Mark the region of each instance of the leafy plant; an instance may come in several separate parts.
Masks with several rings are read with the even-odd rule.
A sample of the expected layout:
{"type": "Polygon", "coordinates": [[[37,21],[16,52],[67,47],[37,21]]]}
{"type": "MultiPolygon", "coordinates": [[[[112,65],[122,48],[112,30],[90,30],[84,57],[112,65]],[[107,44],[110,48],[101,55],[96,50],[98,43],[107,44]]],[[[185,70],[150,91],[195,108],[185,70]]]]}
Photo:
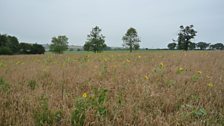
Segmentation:
{"type": "Polygon", "coordinates": [[[72,113],[71,122],[73,126],[83,126],[85,122],[86,114],[87,111],[91,109],[95,111],[96,113],[95,112],[96,117],[101,118],[106,116],[108,111],[106,107],[105,108],[105,104],[107,96],[107,90],[105,89],[101,89],[101,88],[99,89],[94,89],[93,94],[89,96],[85,93],[76,101],[74,111],[72,113]]]}
{"type": "Polygon", "coordinates": [[[48,125],[48,126],[56,124],[60,124],[60,122],[62,118],[62,111],[58,111],[54,112],[49,109],[48,100],[48,98],[44,95],[42,95],[39,102],[40,106],[40,108],[39,108],[35,111],[34,112],[35,125],[38,126],[43,126],[48,125]]]}
{"type": "Polygon", "coordinates": [[[1,77],[0,78],[0,91],[7,92],[10,88],[9,84],[1,77]]]}
{"type": "Polygon", "coordinates": [[[29,86],[31,90],[33,90],[38,86],[36,81],[35,80],[31,80],[29,81],[28,82],[28,86],[29,86]]]}

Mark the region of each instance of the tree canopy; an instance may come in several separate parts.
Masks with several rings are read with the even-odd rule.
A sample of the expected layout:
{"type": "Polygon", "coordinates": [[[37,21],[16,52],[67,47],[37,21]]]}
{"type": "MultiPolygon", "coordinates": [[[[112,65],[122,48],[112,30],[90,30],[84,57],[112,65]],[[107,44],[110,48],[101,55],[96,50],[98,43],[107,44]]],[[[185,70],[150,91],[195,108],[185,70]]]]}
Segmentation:
{"type": "Polygon", "coordinates": [[[180,32],[178,34],[178,38],[177,40],[178,44],[177,48],[180,50],[188,50],[191,42],[191,38],[192,39],[196,36],[197,32],[197,31],[192,28],[195,26],[191,25],[189,26],[185,26],[187,27],[181,26],[180,27],[180,32]]]}
{"type": "Polygon", "coordinates": [[[139,42],[141,42],[139,37],[135,28],[129,28],[126,33],[122,38],[123,42],[123,46],[126,47],[128,47],[131,53],[134,48],[135,50],[137,46],[139,48],[140,47],[139,42]]]}
{"type": "Polygon", "coordinates": [[[101,35],[101,29],[97,26],[93,28],[89,35],[87,35],[87,40],[84,45],[84,50],[88,51],[92,51],[96,53],[99,52],[103,51],[107,46],[105,43],[105,35],[104,37],[102,33],[101,35]]]}
{"type": "Polygon", "coordinates": [[[51,42],[53,43],[50,45],[50,51],[54,52],[55,53],[61,54],[62,53],[66,50],[68,49],[68,39],[65,35],[61,35],[63,36],[53,37],[51,42]]]}

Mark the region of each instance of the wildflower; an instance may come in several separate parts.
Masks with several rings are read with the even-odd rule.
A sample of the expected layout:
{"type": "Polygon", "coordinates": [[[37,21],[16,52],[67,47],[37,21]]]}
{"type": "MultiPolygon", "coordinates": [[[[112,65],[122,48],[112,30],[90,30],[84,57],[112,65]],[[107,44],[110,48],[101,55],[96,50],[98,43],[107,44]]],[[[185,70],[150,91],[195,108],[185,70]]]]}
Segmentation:
{"type": "Polygon", "coordinates": [[[149,77],[146,75],[144,76],[146,80],[149,80],[149,77]]]}
{"type": "Polygon", "coordinates": [[[164,65],[161,61],[160,66],[161,69],[164,68],[164,65]]]}
{"type": "Polygon", "coordinates": [[[183,71],[184,70],[181,66],[179,69],[179,71],[183,71]]]}
{"type": "Polygon", "coordinates": [[[214,84],[213,83],[209,83],[208,86],[209,87],[214,87],[214,84]]]}
{"type": "Polygon", "coordinates": [[[85,98],[87,97],[87,93],[83,93],[82,97],[85,98]]]}
{"type": "Polygon", "coordinates": [[[141,58],[141,56],[138,56],[138,58],[141,58]]]}
{"type": "Polygon", "coordinates": [[[202,74],[202,72],[201,71],[197,71],[198,74],[202,74]]]}
{"type": "Polygon", "coordinates": [[[179,67],[176,72],[178,74],[182,73],[184,70],[184,68],[180,67],[179,67]]]}

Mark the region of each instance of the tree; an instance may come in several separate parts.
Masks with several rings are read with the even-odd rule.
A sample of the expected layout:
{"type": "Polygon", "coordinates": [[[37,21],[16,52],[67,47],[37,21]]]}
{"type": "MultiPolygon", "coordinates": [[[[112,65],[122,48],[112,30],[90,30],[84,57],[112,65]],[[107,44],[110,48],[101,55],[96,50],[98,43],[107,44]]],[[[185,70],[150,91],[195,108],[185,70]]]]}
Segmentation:
{"type": "Polygon", "coordinates": [[[136,29],[132,28],[130,28],[126,31],[128,32],[122,37],[123,43],[124,41],[123,46],[127,46],[129,49],[131,53],[133,51],[131,50],[135,49],[136,44],[137,45],[139,46],[140,38],[138,36],[136,29]]]}
{"type": "Polygon", "coordinates": [[[210,48],[213,49],[220,50],[224,50],[224,45],[221,43],[217,43],[213,45],[210,45],[210,48]]]}
{"type": "Polygon", "coordinates": [[[205,42],[201,42],[197,43],[197,47],[201,50],[204,50],[209,47],[210,44],[205,42]]]}
{"type": "Polygon", "coordinates": [[[87,35],[87,40],[84,45],[84,50],[87,51],[91,51],[96,52],[94,53],[100,52],[108,46],[105,43],[105,36],[104,36],[100,33],[101,31],[101,29],[97,26],[93,28],[89,35],[87,35]]]}
{"type": "Polygon", "coordinates": [[[45,49],[42,45],[38,44],[36,44],[36,43],[32,45],[31,49],[31,53],[34,54],[44,54],[45,53],[45,49]]]}
{"type": "Polygon", "coordinates": [[[31,54],[32,46],[31,44],[25,43],[21,43],[19,44],[20,54],[31,54]]]}
{"type": "Polygon", "coordinates": [[[175,49],[177,44],[175,43],[169,43],[168,46],[169,50],[174,50],[175,49]]]}
{"type": "Polygon", "coordinates": [[[134,46],[134,50],[139,50],[140,46],[139,44],[135,44],[134,46]]]}
{"type": "Polygon", "coordinates": [[[178,43],[178,49],[182,50],[186,50],[186,52],[189,48],[190,42],[191,44],[191,39],[192,39],[196,36],[197,32],[198,31],[196,31],[192,28],[195,26],[191,25],[189,26],[183,27],[185,26],[180,26],[180,32],[178,34],[178,41],[177,39],[178,43]]]}
{"type": "Polygon", "coordinates": [[[54,52],[55,53],[61,54],[62,53],[66,50],[68,49],[68,38],[65,36],[59,36],[57,37],[53,37],[52,40],[52,44],[50,46],[50,51],[54,52]]]}
{"type": "Polygon", "coordinates": [[[190,50],[194,50],[196,47],[196,43],[190,42],[189,44],[189,48],[190,50]]]}
{"type": "Polygon", "coordinates": [[[12,53],[14,54],[19,52],[19,43],[18,39],[14,36],[6,35],[7,34],[1,35],[0,33],[0,47],[5,47],[1,49],[7,50],[12,53]]]}
{"type": "Polygon", "coordinates": [[[9,47],[3,46],[1,47],[0,48],[0,55],[12,55],[13,53],[9,47]]]}

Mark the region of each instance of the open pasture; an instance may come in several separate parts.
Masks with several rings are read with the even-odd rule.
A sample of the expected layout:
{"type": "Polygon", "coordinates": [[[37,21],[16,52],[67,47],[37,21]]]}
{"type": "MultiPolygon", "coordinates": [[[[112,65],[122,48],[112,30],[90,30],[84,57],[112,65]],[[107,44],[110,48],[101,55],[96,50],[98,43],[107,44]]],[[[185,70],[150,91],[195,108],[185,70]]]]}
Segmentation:
{"type": "Polygon", "coordinates": [[[69,54],[57,55],[53,54],[39,55],[30,55],[0,56],[0,126],[14,125],[18,126],[45,125],[89,125],[96,126],[103,125],[112,126],[135,125],[144,126],[193,125],[197,126],[204,125],[224,126],[224,53],[220,51],[191,51],[187,52],[181,51],[144,51],[146,52],[124,53],[108,52],[97,54],[69,54]]]}

